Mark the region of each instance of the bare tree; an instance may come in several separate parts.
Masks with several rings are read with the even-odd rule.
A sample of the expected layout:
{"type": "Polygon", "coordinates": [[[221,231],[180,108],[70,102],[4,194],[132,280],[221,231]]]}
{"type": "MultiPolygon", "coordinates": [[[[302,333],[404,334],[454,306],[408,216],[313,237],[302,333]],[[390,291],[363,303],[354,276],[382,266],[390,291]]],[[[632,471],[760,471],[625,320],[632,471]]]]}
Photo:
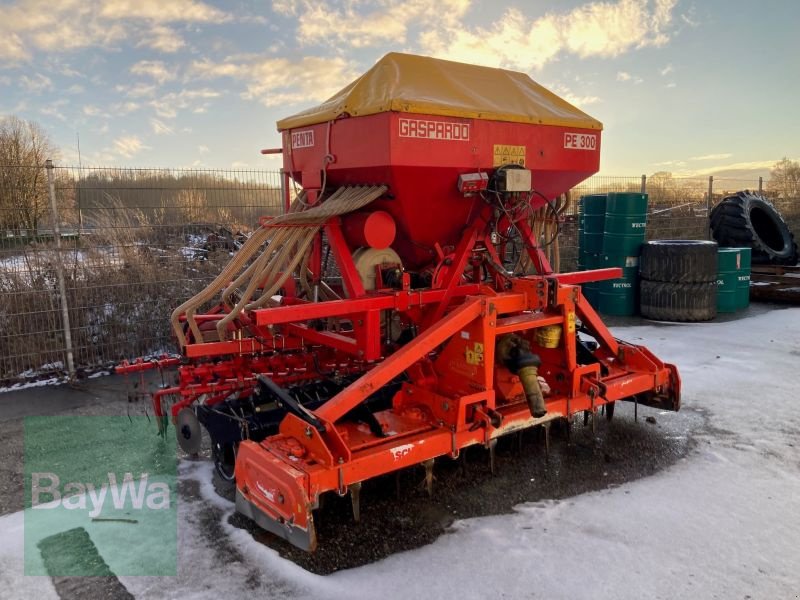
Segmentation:
{"type": "Polygon", "coordinates": [[[785,157],[782,160],[776,163],[770,173],[770,178],[769,187],[772,191],[776,192],[783,198],[800,198],[800,162],[791,160],[785,157]]]}
{"type": "Polygon", "coordinates": [[[0,120],[0,229],[9,229],[19,233],[22,229],[35,233],[47,208],[47,187],[46,174],[43,167],[46,160],[56,158],[57,151],[46,132],[35,122],[23,120],[12,116],[0,120]]]}

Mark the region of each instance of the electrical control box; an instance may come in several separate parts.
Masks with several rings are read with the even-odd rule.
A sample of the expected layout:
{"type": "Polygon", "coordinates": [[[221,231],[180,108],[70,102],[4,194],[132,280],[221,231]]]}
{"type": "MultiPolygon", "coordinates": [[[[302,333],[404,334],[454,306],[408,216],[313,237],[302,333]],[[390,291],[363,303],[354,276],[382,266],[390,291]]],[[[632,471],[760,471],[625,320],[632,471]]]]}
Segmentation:
{"type": "Polygon", "coordinates": [[[464,194],[471,194],[482,191],[487,189],[488,185],[488,175],[484,172],[479,172],[475,173],[459,174],[458,183],[458,191],[464,194]]]}
{"type": "Polygon", "coordinates": [[[532,174],[530,170],[526,169],[517,169],[505,168],[499,170],[496,175],[498,192],[530,192],[532,189],[532,174]]]}

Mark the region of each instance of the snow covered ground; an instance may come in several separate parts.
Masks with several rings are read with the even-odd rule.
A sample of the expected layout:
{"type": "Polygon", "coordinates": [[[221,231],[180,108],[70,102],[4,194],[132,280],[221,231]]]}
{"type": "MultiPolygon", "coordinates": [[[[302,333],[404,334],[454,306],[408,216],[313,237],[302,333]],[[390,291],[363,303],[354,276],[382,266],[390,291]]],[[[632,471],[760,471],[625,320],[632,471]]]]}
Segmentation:
{"type": "MultiPolygon", "coordinates": [[[[120,577],[121,581],[138,598],[298,597],[303,598],[794,598],[800,597],[800,420],[796,382],[800,364],[800,308],[786,308],[724,322],[690,325],[640,325],[615,328],[618,337],[645,344],[663,359],[678,364],[683,380],[683,410],[702,413],[706,424],[696,435],[696,446],[689,456],[664,472],[622,486],[558,501],[519,505],[513,514],[459,521],[433,544],[368,565],[324,577],[310,574],[226,522],[234,507],[213,492],[210,464],[183,462],[180,477],[193,492],[179,507],[180,568],[177,578],[120,577]]],[[[21,513],[0,516],[0,588],[6,597],[56,597],[50,579],[22,577],[21,513]]]]}

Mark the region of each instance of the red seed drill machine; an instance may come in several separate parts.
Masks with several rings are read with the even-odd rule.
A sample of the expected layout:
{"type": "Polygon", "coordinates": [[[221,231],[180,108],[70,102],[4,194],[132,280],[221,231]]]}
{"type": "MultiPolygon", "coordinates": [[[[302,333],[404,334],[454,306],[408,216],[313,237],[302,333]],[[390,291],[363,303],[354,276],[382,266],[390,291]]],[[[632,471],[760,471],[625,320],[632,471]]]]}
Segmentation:
{"type": "Polygon", "coordinates": [[[296,546],[311,551],[318,545],[313,516],[323,493],[351,494],[356,520],[362,481],[422,464],[430,488],[436,458],[456,458],[464,447],[481,444],[492,452],[498,437],[583,412],[594,417],[601,406],[609,417],[616,401],[626,400],[674,411],[680,407],[679,372],[644,348],[615,339],[582,295],[579,283],[620,277],[620,268],[555,274],[541,247],[552,241],[536,234],[535,215],[549,210],[556,198],[598,170],[602,124],[520,73],[392,52],[324,104],[280,121],[287,210],[280,217],[266,218],[221,274],[202,292],[176,309],[171,320],[184,354],[177,385],[154,393],[155,413],[173,419],[183,449],[197,452],[201,423],[210,433],[216,466],[222,476],[235,481],[237,510],[296,546]]]}

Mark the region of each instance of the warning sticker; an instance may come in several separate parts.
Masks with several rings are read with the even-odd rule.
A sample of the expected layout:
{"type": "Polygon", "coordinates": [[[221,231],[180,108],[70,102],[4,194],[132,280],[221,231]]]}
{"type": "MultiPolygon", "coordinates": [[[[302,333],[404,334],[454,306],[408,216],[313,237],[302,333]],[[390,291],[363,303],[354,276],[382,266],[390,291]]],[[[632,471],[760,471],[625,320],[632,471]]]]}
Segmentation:
{"type": "Polygon", "coordinates": [[[466,363],[470,365],[482,365],[484,361],[484,348],[483,344],[479,342],[475,342],[473,350],[467,347],[466,352],[466,363]]]}
{"type": "Polygon", "coordinates": [[[493,166],[498,167],[507,164],[516,164],[521,166],[525,166],[525,146],[504,145],[496,144],[493,147],[493,166]]]}

